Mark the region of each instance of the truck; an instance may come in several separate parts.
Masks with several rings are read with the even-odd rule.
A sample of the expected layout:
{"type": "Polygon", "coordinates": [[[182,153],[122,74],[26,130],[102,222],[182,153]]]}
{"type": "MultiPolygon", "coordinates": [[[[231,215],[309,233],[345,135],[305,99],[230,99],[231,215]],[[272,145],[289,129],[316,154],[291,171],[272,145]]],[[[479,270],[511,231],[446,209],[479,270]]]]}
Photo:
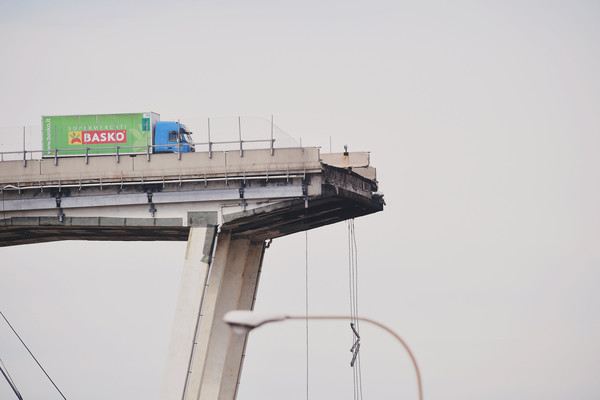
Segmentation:
{"type": "Polygon", "coordinates": [[[195,151],[194,143],[191,139],[191,133],[183,123],[168,121],[160,121],[160,115],[153,112],[135,113],[84,115],[42,116],[42,124],[43,158],[70,156],[107,155],[113,154],[124,155],[128,154],[133,155],[141,153],[182,153],[195,151]]]}

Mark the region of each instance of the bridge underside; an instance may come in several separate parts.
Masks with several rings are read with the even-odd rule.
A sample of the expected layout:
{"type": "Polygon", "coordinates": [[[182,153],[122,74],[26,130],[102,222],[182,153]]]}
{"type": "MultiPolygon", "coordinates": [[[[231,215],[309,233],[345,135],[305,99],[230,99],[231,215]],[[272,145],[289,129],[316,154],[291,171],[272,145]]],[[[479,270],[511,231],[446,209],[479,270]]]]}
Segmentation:
{"type": "MultiPolygon", "coordinates": [[[[188,241],[190,226],[194,226],[193,213],[189,213],[185,224],[182,218],[126,218],[104,217],[64,217],[62,222],[55,217],[45,216],[28,216],[0,219],[0,246],[7,246],[66,240],[122,241],[188,241]]],[[[251,238],[255,240],[267,240],[373,213],[383,209],[383,204],[377,199],[363,197],[339,188],[329,187],[329,196],[326,192],[316,199],[307,201],[300,199],[288,200],[248,210],[226,215],[221,228],[230,232],[234,235],[251,238]]]]}

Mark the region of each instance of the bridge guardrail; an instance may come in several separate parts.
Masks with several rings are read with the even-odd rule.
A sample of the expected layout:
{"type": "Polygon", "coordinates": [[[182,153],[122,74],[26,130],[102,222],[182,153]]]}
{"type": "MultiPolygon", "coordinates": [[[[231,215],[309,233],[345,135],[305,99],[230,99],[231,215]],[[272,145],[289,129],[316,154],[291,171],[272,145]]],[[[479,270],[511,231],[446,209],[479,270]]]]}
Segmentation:
{"type": "MultiPolygon", "coordinates": [[[[243,157],[244,150],[269,147],[272,153],[278,148],[302,147],[297,141],[270,121],[253,117],[240,117],[234,118],[227,118],[206,119],[206,126],[197,119],[192,119],[190,126],[194,132],[195,137],[206,137],[207,140],[194,141],[192,144],[196,147],[196,151],[207,151],[211,156],[213,151],[239,151],[243,157]],[[237,127],[233,126],[232,121],[236,122],[237,127]],[[213,140],[216,136],[220,140],[213,140]],[[234,133],[236,138],[231,138],[234,133]],[[221,140],[230,138],[232,140],[221,140]]],[[[167,145],[127,146],[112,146],[87,148],[84,155],[70,155],[69,153],[82,150],[64,149],[60,148],[50,149],[54,155],[42,157],[49,149],[43,150],[36,145],[32,148],[32,143],[38,143],[41,147],[42,133],[41,126],[23,126],[19,127],[0,127],[0,161],[22,160],[25,165],[27,161],[44,158],[55,158],[55,164],[61,157],[83,157],[87,160],[91,156],[109,156],[105,154],[94,154],[95,150],[115,149],[113,156],[118,163],[121,155],[140,154],[146,154],[149,160],[153,153],[152,149],[171,146],[167,145]]],[[[176,151],[180,159],[182,151],[176,151]]],[[[179,149],[184,143],[179,143],[179,149]]]]}

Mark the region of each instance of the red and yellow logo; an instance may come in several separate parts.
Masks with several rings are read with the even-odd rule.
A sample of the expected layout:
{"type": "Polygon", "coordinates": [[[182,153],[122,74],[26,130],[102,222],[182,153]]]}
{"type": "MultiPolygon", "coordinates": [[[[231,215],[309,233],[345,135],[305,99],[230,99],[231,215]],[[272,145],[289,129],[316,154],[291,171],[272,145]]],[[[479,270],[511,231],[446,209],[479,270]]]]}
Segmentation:
{"type": "Polygon", "coordinates": [[[69,131],[68,138],[68,144],[71,145],[94,144],[119,143],[127,143],[127,132],[124,128],[123,130],[119,130],[87,131],[69,131]]]}
{"type": "Polygon", "coordinates": [[[82,131],[70,131],[68,135],[68,144],[70,145],[83,144],[82,137],[82,131]]]}

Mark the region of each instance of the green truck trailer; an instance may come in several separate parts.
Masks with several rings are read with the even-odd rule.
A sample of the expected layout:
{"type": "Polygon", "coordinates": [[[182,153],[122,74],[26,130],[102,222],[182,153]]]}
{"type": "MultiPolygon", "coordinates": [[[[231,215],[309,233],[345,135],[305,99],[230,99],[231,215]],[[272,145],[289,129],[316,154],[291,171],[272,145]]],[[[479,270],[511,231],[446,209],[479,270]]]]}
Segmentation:
{"type": "Polygon", "coordinates": [[[53,157],[95,155],[128,154],[168,152],[187,152],[194,151],[194,146],[187,127],[179,122],[161,121],[159,114],[151,112],[138,113],[87,115],[53,116],[42,116],[42,122],[43,158],[53,157]]]}

